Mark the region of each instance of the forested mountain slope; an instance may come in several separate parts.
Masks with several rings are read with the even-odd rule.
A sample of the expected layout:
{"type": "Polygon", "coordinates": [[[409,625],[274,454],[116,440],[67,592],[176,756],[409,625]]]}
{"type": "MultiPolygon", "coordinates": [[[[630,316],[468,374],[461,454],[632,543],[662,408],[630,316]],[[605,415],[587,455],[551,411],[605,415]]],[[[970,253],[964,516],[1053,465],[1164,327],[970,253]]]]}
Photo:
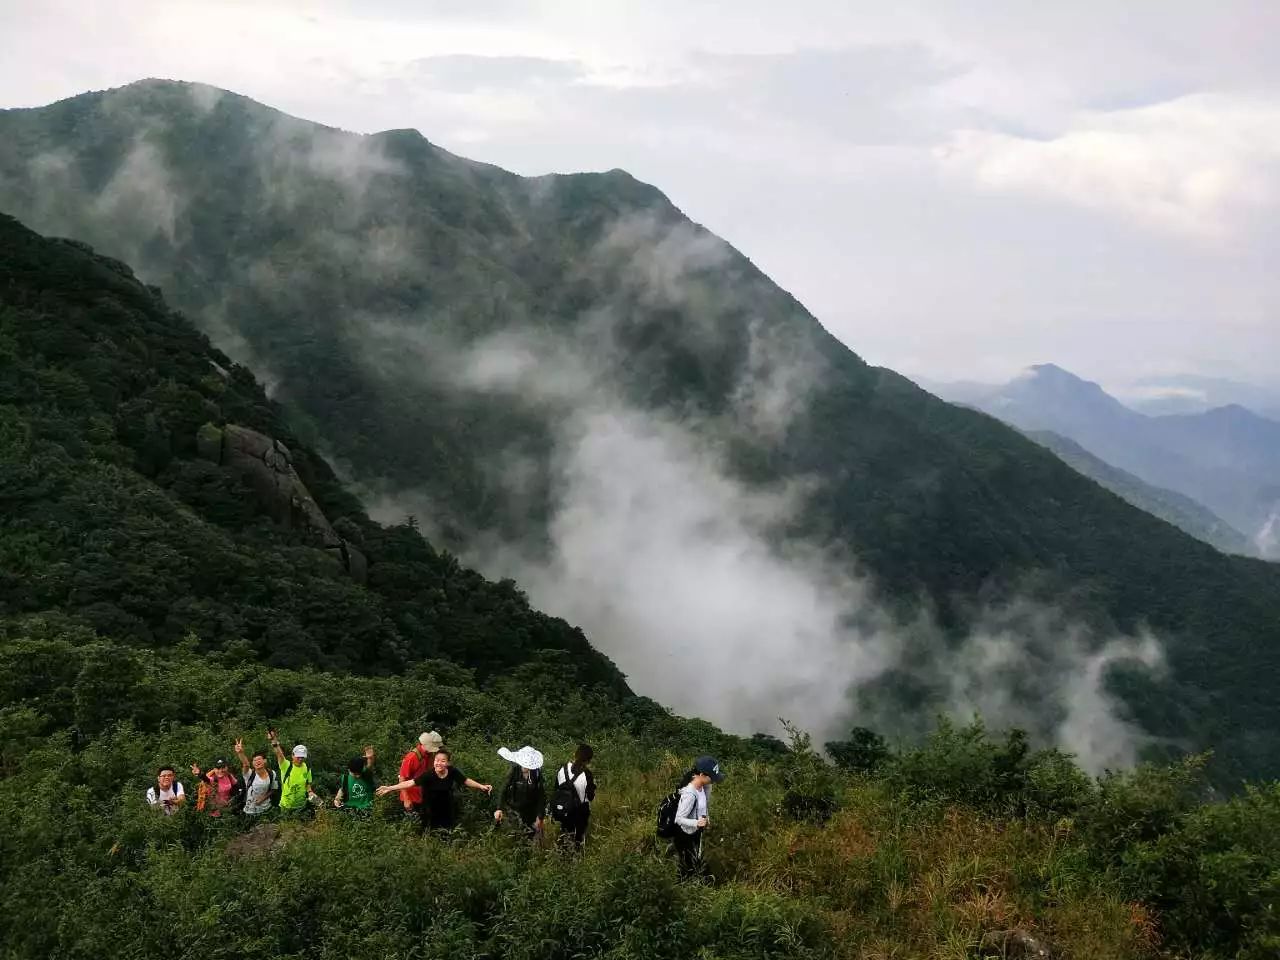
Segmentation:
{"type": "Polygon", "coordinates": [[[1202,505],[1179,493],[1154,486],[1127,472],[1114,467],[1092,454],[1075,441],[1051,431],[1029,431],[1029,436],[1052,451],[1073,468],[1142,510],[1170,523],[1192,536],[1215,547],[1223,552],[1247,556],[1254,554],[1253,544],[1242,534],[1202,505]]]}
{"type": "Polygon", "coordinates": [[[108,253],[126,255],[225,349],[249,364],[297,416],[292,425],[303,441],[320,441],[357,481],[429,505],[429,522],[449,543],[466,546],[486,538],[549,549],[564,511],[564,462],[583,436],[636,416],[679,427],[713,448],[751,490],[787,490],[795,507],[769,532],[780,540],[846,548],[892,611],[911,621],[923,599],[946,630],[963,634],[978,607],[1025,595],[1071,604],[1100,635],[1149,627],[1164,638],[1172,675],[1161,681],[1125,681],[1124,692],[1141,723],[1171,746],[1215,743],[1228,771],[1257,774],[1280,766],[1280,726],[1269,682],[1280,659],[1280,569],[1220,555],[1095,486],[1042,448],[988,417],[940,402],[892,372],[868,367],[739,253],[683,216],[661,193],[620,172],[526,179],[447,154],[410,130],[361,137],[290,118],[239,96],[194,85],[149,81],[36,109],[0,111],[0,202],[38,228],[84,238],[108,253]]]}
{"type": "Polygon", "coordinates": [[[562,665],[565,676],[617,698],[630,694],[621,675],[575,628],[532,610],[512,583],[491,583],[433,548],[409,527],[384,528],[367,520],[359,503],[343,491],[326,464],[295,439],[249,372],[233,363],[124,266],[75,243],[41,238],[10,217],[0,215],[0,551],[0,615],[13,616],[53,611],[117,640],[148,647],[167,647],[193,637],[197,649],[247,657],[290,668],[315,667],[384,674],[433,658],[448,658],[484,677],[544,659],[562,665]],[[288,529],[272,521],[244,471],[225,468],[198,456],[197,432],[207,424],[249,426],[287,445],[300,476],[334,525],[369,561],[361,585],[304,529],[288,529]]]}

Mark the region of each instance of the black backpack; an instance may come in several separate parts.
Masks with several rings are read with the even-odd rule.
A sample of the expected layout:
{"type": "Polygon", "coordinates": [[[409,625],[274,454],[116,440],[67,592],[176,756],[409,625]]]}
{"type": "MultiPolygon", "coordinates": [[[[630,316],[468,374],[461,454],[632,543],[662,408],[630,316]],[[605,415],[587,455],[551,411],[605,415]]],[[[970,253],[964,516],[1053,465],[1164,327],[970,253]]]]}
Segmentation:
{"type": "Polygon", "coordinates": [[[690,771],[683,776],[677,789],[663,798],[658,805],[658,811],[656,833],[659,838],[671,839],[683,831],[675,821],[678,810],[680,797],[682,789],[692,781],[695,771],[690,771]]]}
{"type": "Polygon", "coordinates": [[[675,821],[679,805],[682,787],[669,794],[661,800],[658,806],[656,834],[659,838],[669,839],[675,837],[681,830],[675,821]]]}
{"type": "Polygon", "coordinates": [[[577,774],[573,772],[570,764],[565,764],[561,769],[565,777],[564,782],[558,782],[551,797],[550,808],[551,817],[562,826],[571,823],[582,803],[574,782],[577,774]]]}

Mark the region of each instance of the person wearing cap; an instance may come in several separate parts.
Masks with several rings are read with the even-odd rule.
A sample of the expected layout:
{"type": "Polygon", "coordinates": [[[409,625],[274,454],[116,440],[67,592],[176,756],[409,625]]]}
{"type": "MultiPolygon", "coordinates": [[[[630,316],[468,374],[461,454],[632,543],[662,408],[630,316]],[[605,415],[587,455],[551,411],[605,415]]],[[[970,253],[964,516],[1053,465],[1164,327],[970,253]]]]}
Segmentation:
{"type": "MultiPolygon", "coordinates": [[[[434,731],[422,733],[418,739],[418,744],[405,755],[399,769],[399,781],[414,780],[432,769],[434,754],[444,747],[440,733],[434,731]]],[[[418,812],[423,800],[422,788],[416,786],[400,792],[400,798],[404,813],[408,815],[418,812]]]]}
{"type": "Polygon", "coordinates": [[[347,770],[340,776],[339,787],[333,801],[335,808],[348,810],[366,816],[371,812],[377,784],[374,777],[374,748],[370,745],[365,745],[362,756],[352,758],[349,762],[347,770]]]}
{"type": "Polygon", "coordinates": [[[280,770],[281,786],[280,811],[287,813],[297,813],[310,811],[309,801],[319,804],[323,803],[312,786],[312,773],[307,763],[308,753],[306,746],[301,744],[295,745],[288,759],[280,746],[277,732],[272,728],[267,734],[277,758],[280,770]]]}
{"type": "Polygon", "coordinates": [[[266,752],[259,750],[252,756],[252,760],[244,753],[243,738],[236,738],[234,749],[241,766],[241,778],[244,785],[244,797],[243,814],[252,817],[261,816],[278,806],[281,793],[281,782],[278,772],[270,767],[266,752]]]}
{"type": "Polygon", "coordinates": [[[674,822],[678,828],[673,839],[673,845],[678,857],[680,877],[685,878],[694,876],[702,870],[702,851],[703,835],[709,825],[709,799],[711,785],[723,781],[724,774],[717,760],[709,756],[702,756],[697,758],[681,789],[674,822]]]}
{"type": "Polygon", "coordinates": [[[199,786],[196,806],[197,810],[207,810],[210,817],[219,818],[226,810],[235,811],[239,806],[244,794],[244,784],[240,777],[230,770],[226,760],[221,758],[214,761],[213,768],[203,775],[198,764],[191,764],[191,771],[199,786]]]}
{"type": "Polygon", "coordinates": [[[442,748],[434,753],[432,769],[413,780],[405,780],[393,785],[383,785],[377,788],[376,795],[381,797],[393,792],[402,792],[416,785],[423,789],[424,800],[420,807],[423,828],[450,830],[457,826],[457,813],[454,801],[455,789],[460,786],[491,794],[493,786],[475,781],[451,765],[449,752],[442,748]]]}
{"type": "Polygon", "coordinates": [[[500,824],[504,821],[506,811],[514,812],[525,835],[534,840],[541,834],[546,807],[546,793],[541,774],[544,761],[542,753],[531,746],[526,745],[514,752],[504,747],[498,749],[497,753],[511,765],[508,777],[500,795],[498,807],[494,814],[495,821],[500,824]]]}

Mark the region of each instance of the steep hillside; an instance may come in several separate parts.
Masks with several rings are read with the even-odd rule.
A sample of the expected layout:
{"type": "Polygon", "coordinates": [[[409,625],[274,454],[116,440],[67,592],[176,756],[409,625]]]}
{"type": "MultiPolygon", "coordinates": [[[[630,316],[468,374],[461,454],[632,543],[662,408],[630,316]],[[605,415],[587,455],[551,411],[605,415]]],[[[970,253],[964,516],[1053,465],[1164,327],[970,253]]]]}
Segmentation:
{"type": "Polygon", "coordinates": [[[1150,485],[1132,474],[1114,467],[1090,453],[1078,443],[1051,431],[1030,431],[1029,436],[1052,451],[1073,468],[1140,509],[1172,524],[1192,536],[1226,553],[1242,555],[1254,555],[1254,545],[1241,533],[1194,500],[1172,491],[1150,485]]]}
{"type": "Polygon", "coordinates": [[[512,583],[493,584],[433,548],[409,527],[384,528],[370,522],[323,462],[295,438],[247,370],[235,365],[120,262],[97,256],[81,244],[40,237],[0,214],[0,525],[0,615],[15,616],[53,611],[112,638],[151,648],[193,642],[196,649],[257,658],[287,668],[316,667],[386,674],[432,658],[448,658],[486,677],[544,659],[564,665],[565,675],[616,698],[630,694],[615,666],[591,648],[579,630],[532,610],[512,583]],[[237,424],[284,443],[300,484],[286,495],[296,501],[310,492],[333,526],[323,533],[309,522],[281,524],[250,470],[201,457],[198,431],[237,424]],[[356,569],[343,557],[363,560],[356,569]]]}
{"type": "MultiPolygon", "coordinates": [[[[84,238],[109,253],[127,255],[222,347],[255,370],[292,413],[291,432],[306,444],[322,443],[352,479],[420,517],[450,545],[500,556],[549,556],[547,581],[599,599],[598,643],[628,669],[674,674],[647,646],[655,633],[675,636],[666,656],[705,646],[733,651],[723,620],[772,577],[733,587],[706,615],[675,616],[652,630],[650,617],[680,586],[663,568],[685,549],[668,549],[645,524],[596,535],[601,502],[619,515],[689,501],[691,486],[658,487],[652,472],[674,436],[690,461],[715,462],[732,481],[725,498],[762,531],[763,548],[790,559],[843,550],[872,583],[873,597],[906,623],[917,623],[922,598],[950,637],[959,639],[985,609],[1028,595],[1077,609],[1088,644],[1149,626],[1163,638],[1172,670],[1168,679],[1124,677],[1117,682],[1142,724],[1172,746],[1218,743],[1226,770],[1257,773],[1280,765],[1275,701],[1259,678],[1273,674],[1280,656],[1280,570],[1222,556],[1102,491],[1040,447],[985,416],[944,404],[889,371],[869,368],[739,253],[687,219],[657,191],[620,172],[525,179],[450,155],[409,130],[360,137],[296,120],[237,96],[194,85],[150,81],[37,109],[0,112],[0,202],[41,229],[84,238]],[[652,555],[652,594],[640,610],[638,635],[614,630],[612,592],[650,580],[613,573],[616,554],[652,555]],[[584,577],[554,562],[571,536],[581,538],[584,577]]],[[[806,625],[764,650],[780,658],[760,672],[813,663],[795,690],[833,673],[806,645],[816,632],[806,625]]],[[[918,705],[946,695],[912,671],[941,659],[934,652],[898,664],[890,685],[918,705]]],[[[725,526],[715,513],[689,519],[698,534],[725,526]]],[[[840,625],[859,614],[845,609],[830,619],[840,625]]],[[[837,596],[857,594],[830,575],[837,596]]]]}

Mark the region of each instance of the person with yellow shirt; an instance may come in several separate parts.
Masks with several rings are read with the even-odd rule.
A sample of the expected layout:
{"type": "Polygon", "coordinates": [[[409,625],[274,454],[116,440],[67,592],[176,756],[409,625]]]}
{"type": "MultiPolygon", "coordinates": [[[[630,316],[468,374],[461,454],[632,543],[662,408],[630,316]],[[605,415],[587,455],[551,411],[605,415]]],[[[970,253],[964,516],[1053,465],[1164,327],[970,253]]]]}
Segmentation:
{"type": "Polygon", "coordinates": [[[307,816],[313,814],[312,804],[323,807],[323,801],[313,788],[311,771],[307,763],[308,753],[306,745],[298,744],[293,747],[290,758],[286,756],[280,745],[278,735],[274,729],[269,729],[268,738],[277,758],[280,770],[281,788],[279,807],[282,813],[307,816]]]}

